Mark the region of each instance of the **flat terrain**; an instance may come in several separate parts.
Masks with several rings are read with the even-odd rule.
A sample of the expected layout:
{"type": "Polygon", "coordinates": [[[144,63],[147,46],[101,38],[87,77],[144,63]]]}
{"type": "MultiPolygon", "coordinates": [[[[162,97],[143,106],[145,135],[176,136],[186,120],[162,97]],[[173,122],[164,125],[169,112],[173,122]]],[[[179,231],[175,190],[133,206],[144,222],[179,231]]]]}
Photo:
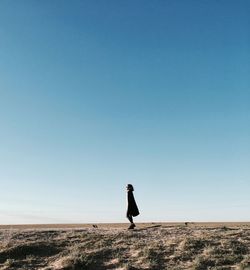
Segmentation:
{"type": "Polygon", "coordinates": [[[212,269],[216,270],[223,269],[250,270],[250,223],[154,223],[138,224],[135,230],[126,230],[128,224],[65,224],[43,225],[0,225],[0,270],[9,269],[13,270],[22,269],[58,270],[85,269],[102,270],[106,269],[133,270],[189,269],[198,270],[212,269]]]}

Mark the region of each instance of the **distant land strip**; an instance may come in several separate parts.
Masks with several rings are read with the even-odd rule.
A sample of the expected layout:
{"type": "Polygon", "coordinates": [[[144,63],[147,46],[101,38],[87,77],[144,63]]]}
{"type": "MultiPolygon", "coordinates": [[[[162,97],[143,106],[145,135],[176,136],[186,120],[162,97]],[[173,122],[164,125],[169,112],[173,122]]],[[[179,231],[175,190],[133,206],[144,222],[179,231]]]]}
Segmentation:
{"type": "MultiPolygon", "coordinates": [[[[86,223],[70,224],[63,223],[59,224],[16,224],[0,225],[0,229],[3,230],[18,229],[16,230],[29,229],[85,229],[89,228],[98,229],[98,228],[103,229],[125,229],[128,227],[128,223],[86,223]]],[[[161,227],[191,226],[200,227],[198,226],[211,227],[223,227],[223,226],[227,227],[250,226],[250,222],[248,221],[246,222],[157,222],[137,223],[136,225],[138,229],[158,227],[163,226],[161,227]]]]}

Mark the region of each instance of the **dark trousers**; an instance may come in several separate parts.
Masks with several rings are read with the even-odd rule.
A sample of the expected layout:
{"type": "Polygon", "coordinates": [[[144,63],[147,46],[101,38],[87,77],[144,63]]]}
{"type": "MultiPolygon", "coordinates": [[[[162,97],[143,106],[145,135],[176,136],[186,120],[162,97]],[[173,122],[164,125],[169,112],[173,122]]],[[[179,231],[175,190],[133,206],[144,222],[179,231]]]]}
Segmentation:
{"type": "Polygon", "coordinates": [[[126,216],[130,222],[131,223],[133,223],[133,219],[132,215],[128,212],[127,212],[126,216]]]}

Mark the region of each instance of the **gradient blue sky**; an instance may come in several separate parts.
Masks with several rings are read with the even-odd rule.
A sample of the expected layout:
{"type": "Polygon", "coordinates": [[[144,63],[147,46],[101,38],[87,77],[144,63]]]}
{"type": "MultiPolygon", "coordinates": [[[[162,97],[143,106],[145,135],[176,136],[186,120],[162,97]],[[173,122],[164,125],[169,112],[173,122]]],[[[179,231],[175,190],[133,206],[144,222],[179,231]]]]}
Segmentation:
{"type": "Polygon", "coordinates": [[[131,182],[135,187],[135,195],[141,214],[135,221],[250,221],[250,29],[250,0],[212,0],[120,1],[114,0],[100,1],[50,1],[13,1],[1,0],[0,5],[0,223],[115,222],[125,222],[126,198],[125,185],[131,182]]]}

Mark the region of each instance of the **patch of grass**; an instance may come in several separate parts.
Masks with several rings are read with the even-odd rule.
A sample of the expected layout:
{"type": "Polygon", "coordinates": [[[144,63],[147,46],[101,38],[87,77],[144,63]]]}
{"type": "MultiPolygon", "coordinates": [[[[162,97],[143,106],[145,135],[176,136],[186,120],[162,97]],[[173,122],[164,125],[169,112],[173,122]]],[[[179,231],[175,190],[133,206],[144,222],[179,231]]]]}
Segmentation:
{"type": "Polygon", "coordinates": [[[144,261],[149,263],[150,270],[151,269],[160,269],[163,267],[164,267],[165,260],[164,257],[164,250],[162,247],[158,247],[150,246],[145,248],[144,247],[143,253],[144,261]]]}
{"type": "Polygon", "coordinates": [[[211,269],[215,264],[215,262],[209,258],[204,258],[206,257],[200,255],[196,257],[194,262],[193,267],[192,269],[195,270],[204,270],[211,269]]]}
{"type": "Polygon", "coordinates": [[[60,252],[61,250],[57,247],[46,243],[42,243],[36,242],[38,243],[31,243],[18,245],[7,249],[1,252],[0,253],[0,263],[4,263],[7,259],[23,259],[30,255],[38,256],[43,257],[48,257],[56,254],[60,252]]]}
{"type": "Polygon", "coordinates": [[[11,267],[13,267],[15,264],[15,260],[11,259],[7,259],[4,264],[4,266],[11,267]]]}
{"type": "Polygon", "coordinates": [[[182,246],[183,250],[196,252],[202,250],[207,244],[208,246],[208,244],[207,240],[203,239],[197,239],[189,237],[187,238],[182,242],[182,246]]]}
{"type": "Polygon", "coordinates": [[[123,268],[125,270],[140,270],[140,269],[133,266],[129,263],[128,263],[124,265],[123,268]]]}
{"type": "Polygon", "coordinates": [[[239,265],[237,270],[250,270],[250,255],[246,255],[239,265]]]}
{"type": "Polygon", "coordinates": [[[75,269],[73,270],[78,270],[85,269],[83,270],[100,269],[105,269],[105,267],[104,262],[110,259],[112,255],[112,249],[107,248],[105,249],[97,250],[90,253],[82,253],[79,249],[79,252],[74,254],[66,260],[65,259],[63,269],[66,270],[75,269]]]}
{"type": "Polygon", "coordinates": [[[8,233],[0,231],[0,239],[8,239],[8,245],[0,247],[0,269],[7,270],[33,269],[48,270],[109,270],[113,269],[128,270],[159,270],[164,269],[179,270],[184,269],[205,270],[227,270],[225,269],[249,270],[250,260],[249,254],[250,246],[250,230],[245,227],[240,227],[233,230],[222,229],[217,227],[189,227],[172,226],[164,228],[152,228],[145,230],[132,231],[105,229],[76,230],[38,231],[19,231],[8,233]]]}

